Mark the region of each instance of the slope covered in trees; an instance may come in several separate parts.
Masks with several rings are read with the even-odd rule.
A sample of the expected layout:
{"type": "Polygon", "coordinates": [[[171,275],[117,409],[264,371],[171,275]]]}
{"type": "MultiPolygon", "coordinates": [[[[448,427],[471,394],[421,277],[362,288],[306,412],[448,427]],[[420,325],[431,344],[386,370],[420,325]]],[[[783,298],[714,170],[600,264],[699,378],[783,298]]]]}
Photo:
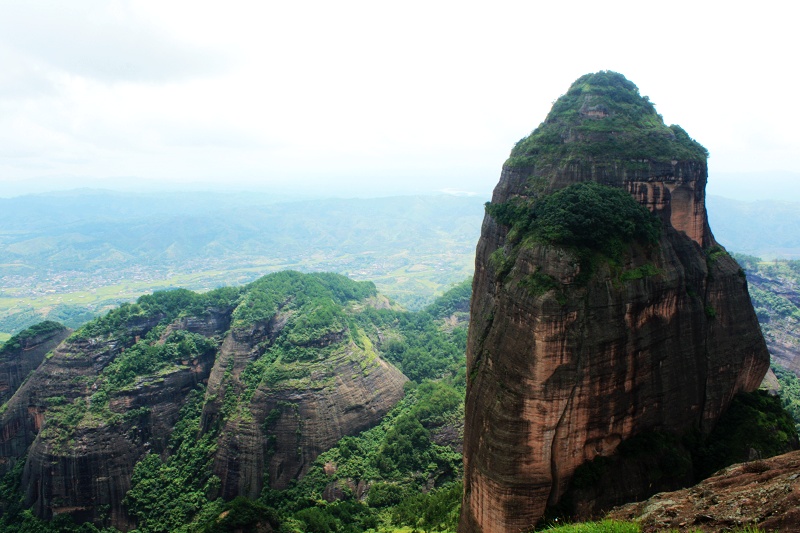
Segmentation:
{"type": "Polygon", "coordinates": [[[223,288],[203,294],[180,290],[147,295],[83,326],[55,350],[0,409],[0,424],[7,429],[0,445],[5,463],[0,493],[3,529],[9,531],[70,530],[69,514],[84,531],[111,526],[142,531],[215,531],[261,523],[285,531],[364,531],[370,527],[452,523],[460,492],[465,342],[464,310],[469,300],[468,284],[461,284],[420,313],[401,310],[376,292],[374,285],[331,274],[280,272],[241,288],[223,288]],[[78,481],[51,476],[50,463],[80,472],[78,481]],[[30,483],[48,485],[47,491],[31,496],[30,483]],[[116,469],[115,480],[102,476],[106,469],[116,469]],[[41,412],[41,427],[28,415],[41,412]]]}
{"type": "Polygon", "coordinates": [[[751,299],[757,315],[771,355],[773,363],[800,374],[800,308],[800,260],[778,260],[764,261],[759,258],[743,254],[735,254],[735,258],[745,272],[749,286],[751,299]]]}

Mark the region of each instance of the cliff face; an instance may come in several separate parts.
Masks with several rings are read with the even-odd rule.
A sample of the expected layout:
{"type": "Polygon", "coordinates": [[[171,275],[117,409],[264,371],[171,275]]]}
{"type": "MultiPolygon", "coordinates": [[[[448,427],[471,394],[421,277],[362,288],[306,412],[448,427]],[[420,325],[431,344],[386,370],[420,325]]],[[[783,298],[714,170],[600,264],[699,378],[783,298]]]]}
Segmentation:
{"type": "Polygon", "coordinates": [[[130,348],[134,340],[152,330],[165,315],[159,313],[147,320],[134,320],[125,325],[125,332],[132,334],[125,340],[118,335],[71,339],[62,342],[6,404],[0,418],[0,456],[5,472],[19,460],[25,460],[22,481],[26,504],[40,517],[48,518],[66,512],[79,521],[93,520],[102,512],[117,527],[127,529],[134,525],[122,505],[122,499],[130,487],[130,478],[135,464],[148,452],[162,453],[187,393],[208,376],[213,359],[213,353],[192,361],[180,362],[157,376],[143,376],[134,386],[115,391],[103,406],[97,406],[99,399],[94,395],[102,385],[102,374],[109,364],[130,348]]]}
{"type": "Polygon", "coordinates": [[[221,479],[223,496],[228,499],[240,495],[256,499],[266,483],[274,489],[286,489],[290,482],[303,476],[319,454],[333,446],[343,436],[356,434],[376,424],[403,396],[403,385],[407,380],[400,371],[379,358],[368,340],[345,326],[302,340],[302,348],[315,355],[282,367],[288,375],[266,375],[257,384],[247,378],[247,367],[273,346],[285,331],[291,313],[280,310],[267,324],[231,331],[224,341],[209,380],[208,393],[213,400],[205,405],[203,425],[209,430],[218,424],[222,425],[217,454],[214,461],[214,471],[221,479]],[[225,396],[240,398],[235,414],[223,416],[225,396]]]}
{"type": "MultiPolygon", "coordinates": [[[[225,288],[201,295],[185,291],[172,291],[145,297],[85,326],[59,345],[0,409],[0,474],[8,472],[24,460],[21,483],[25,506],[44,519],[67,513],[78,521],[94,521],[126,530],[136,527],[136,500],[122,501],[135,484],[135,467],[153,454],[159,459],[141,474],[181,453],[173,437],[178,425],[191,442],[203,442],[205,447],[193,451],[195,475],[212,479],[208,489],[228,499],[241,495],[256,498],[266,484],[277,489],[302,476],[316,457],[346,435],[354,434],[377,423],[402,398],[405,375],[381,359],[353,317],[376,298],[374,284],[353,282],[341,276],[284,272],[265,277],[242,290],[225,288]],[[186,430],[191,424],[183,408],[202,390],[197,431],[186,430]]],[[[50,338],[51,345],[65,336],[50,338]]],[[[50,346],[41,338],[37,346],[50,346]]]]}
{"type": "Polygon", "coordinates": [[[34,371],[42,362],[48,352],[54,348],[69,335],[70,330],[61,325],[54,322],[43,322],[10,339],[0,350],[0,405],[4,404],[16,391],[30,373],[34,371]]]}
{"type": "MultiPolygon", "coordinates": [[[[465,488],[460,531],[526,531],[540,519],[548,505],[558,505],[578,466],[599,456],[610,456],[623,440],[650,430],[682,435],[696,428],[707,433],[737,392],[757,388],[770,362],[749,298],[745,279],[738,266],[714,240],[705,215],[706,152],[677,126],[665,127],[650,103],[620,74],[600,73],[580,78],[554,105],[544,124],[517,145],[505,165],[485,219],[477,250],[467,356],[468,372],[464,450],[465,488]],[[543,226],[552,220],[542,207],[545,199],[575,183],[594,182],[624,190],[656,216],[662,228],[649,240],[612,238],[605,249],[564,236],[543,226]]],[[[604,224],[602,219],[583,220],[579,211],[576,224],[594,231],[604,224]]],[[[582,199],[557,208],[569,217],[585,204],[582,199]]],[[[647,486],[634,491],[644,496],[647,486]]]]}

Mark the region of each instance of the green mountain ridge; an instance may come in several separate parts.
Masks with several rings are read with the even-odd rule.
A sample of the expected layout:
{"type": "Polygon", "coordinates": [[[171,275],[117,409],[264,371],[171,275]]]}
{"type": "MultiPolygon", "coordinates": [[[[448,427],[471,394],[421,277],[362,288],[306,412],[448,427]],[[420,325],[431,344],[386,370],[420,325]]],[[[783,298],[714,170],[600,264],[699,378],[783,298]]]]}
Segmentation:
{"type": "MultiPolygon", "coordinates": [[[[367,282],[356,282],[336,274],[273,273],[241,288],[223,288],[200,294],[183,289],[146,295],[84,325],[45,357],[24,383],[18,383],[0,410],[3,488],[0,492],[3,531],[68,530],[67,514],[77,521],[144,531],[197,531],[215,527],[217,517],[241,504],[260,520],[271,516],[291,531],[324,531],[319,521],[338,520],[339,529],[406,521],[397,505],[423,490],[432,497],[460,495],[460,433],[463,423],[464,358],[469,281],[460,284],[424,312],[401,311],[367,282]],[[77,479],[52,477],[52,464],[78,472],[77,479]],[[371,507],[351,501],[356,492],[365,496],[372,485],[371,507]],[[43,483],[47,489],[32,496],[24,487],[43,483]],[[321,498],[332,503],[325,511],[313,503],[321,498]],[[61,517],[44,523],[33,515],[46,518],[61,517]]],[[[8,360],[26,357],[25,340],[63,330],[55,324],[44,324],[19,335],[1,350],[8,360]]]]}

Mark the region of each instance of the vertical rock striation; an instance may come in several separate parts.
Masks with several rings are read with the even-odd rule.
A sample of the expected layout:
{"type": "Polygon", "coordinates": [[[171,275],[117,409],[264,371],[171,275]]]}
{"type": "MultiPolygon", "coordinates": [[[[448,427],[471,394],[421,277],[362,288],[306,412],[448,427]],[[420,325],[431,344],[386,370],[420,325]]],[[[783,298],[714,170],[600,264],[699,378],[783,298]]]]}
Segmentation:
{"type": "MultiPolygon", "coordinates": [[[[737,392],[756,389],[768,367],[769,357],[749,300],[745,278],[733,259],[714,241],[705,213],[706,151],[677,126],[666,127],[650,102],[625,77],[608,71],[582,76],[554,105],[544,123],[516,145],[503,169],[485,218],[477,250],[467,354],[468,376],[464,453],[465,485],[460,532],[525,532],[541,518],[547,506],[558,505],[578,467],[599,456],[610,456],[625,439],[653,430],[681,436],[691,431],[708,432],[737,392]],[[612,238],[604,249],[598,242],[583,243],[544,229],[543,201],[559,191],[586,181],[625,190],[660,221],[660,234],[649,241],[612,238]]],[[[574,220],[593,231],[605,230],[602,219],[574,220]]],[[[581,211],[582,200],[561,207],[570,212],[581,211]]],[[[632,487],[633,496],[645,495],[649,487],[632,487]]]]}

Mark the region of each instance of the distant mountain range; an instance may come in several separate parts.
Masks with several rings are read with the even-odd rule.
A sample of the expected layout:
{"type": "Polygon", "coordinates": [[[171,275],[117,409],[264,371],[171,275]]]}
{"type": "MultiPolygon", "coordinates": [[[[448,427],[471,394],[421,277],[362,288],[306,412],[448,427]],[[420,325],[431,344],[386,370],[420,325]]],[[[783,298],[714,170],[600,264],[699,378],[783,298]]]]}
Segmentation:
{"type": "Polygon", "coordinates": [[[74,327],[99,312],[153,290],[175,287],[205,290],[225,285],[241,285],[275,270],[334,271],[357,279],[374,281],[379,289],[406,307],[418,310],[453,284],[470,276],[485,199],[473,196],[441,195],[354,199],[311,200],[287,202],[263,194],[171,193],[134,194],[94,190],[78,190],[0,200],[0,333],[12,334],[46,317],[74,327]]]}
{"type": "MultiPolygon", "coordinates": [[[[444,195],[286,201],[286,196],[252,193],[178,192],[136,193],[83,189],[0,199],[0,339],[46,317],[75,327],[97,313],[149,291],[179,286],[197,290],[247,283],[269,272],[289,268],[304,271],[332,271],[374,281],[380,290],[408,308],[419,309],[451,285],[471,275],[486,197],[444,195]]],[[[731,251],[767,258],[800,258],[800,202],[742,201],[710,195],[707,202],[711,227],[717,239],[731,251]]]]}
{"type": "Polygon", "coordinates": [[[766,259],[800,259],[800,201],[795,197],[787,196],[787,201],[761,200],[748,202],[716,196],[707,196],[707,207],[710,225],[718,241],[731,251],[757,256],[766,259]]]}

